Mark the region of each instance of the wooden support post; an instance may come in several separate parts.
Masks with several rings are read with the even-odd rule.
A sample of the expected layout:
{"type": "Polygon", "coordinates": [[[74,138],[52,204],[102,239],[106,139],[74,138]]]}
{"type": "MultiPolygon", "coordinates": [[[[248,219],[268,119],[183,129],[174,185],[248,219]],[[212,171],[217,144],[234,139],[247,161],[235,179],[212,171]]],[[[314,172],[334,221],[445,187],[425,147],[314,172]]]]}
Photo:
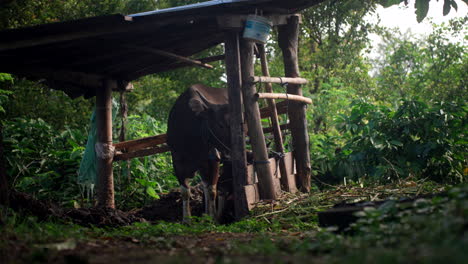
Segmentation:
{"type": "MultiPolygon", "coordinates": [[[[289,116],[291,127],[291,132],[293,140],[293,153],[296,161],[297,175],[297,184],[299,189],[303,192],[310,192],[311,176],[311,169],[309,151],[309,141],[307,129],[306,110],[305,105],[302,103],[291,101],[289,109],[289,116]]],[[[298,16],[291,16],[288,20],[288,24],[284,25],[278,27],[278,39],[279,45],[282,50],[286,77],[290,77],[295,78],[299,77],[298,54],[299,19],[298,16]]],[[[300,85],[293,84],[289,84],[287,90],[288,94],[294,94],[302,96],[302,90],[300,85]]]]}
{"type": "Polygon", "coordinates": [[[112,131],[112,88],[109,81],[105,80],[102,88],[96,90],[96,111],[97,133],[97,142],[95,147],[97,160],[98,194],[98,207],[115,208],[113,174],[112,162],[113,158],[112,131]]]}
{"type": "Polygon", "coordinates": [[[261,124],[260,112],[258,103],[254,96],[256,93],[255,85],[251,82],[249,82],[249,78],[254,75],[253,58],[254,60],[254,43],[243,38],[241,41],[241,54],[242,90],[245,112],[249,135],[252,146],[255,170],[259,181],[260,195],[262,199],[276,199],[276,194],[274,186],[274,181],[268,160],[268,156],[266,144],[261,124]]]}
{"type": "MultiPolygon", "coordinates": [[[[274,99],[267,100],[268,107],[271,113],[270,117],[275,144],[275,151],[284,154],[284,150],[282,134],[281,129],[279,122],[278,117],[275,101],[274,99]]],[[[295,192],[296,188],[295,183],[289,183],[287,175],[286,167],[283,157],[279,161],[279,167],[281,175],[280,181],[284,191],[295,192]]],[[[261,63],[262,74],[265,76],[270,76],[266,54],[264,45],[257,45],[260,59],[261,63]]],[[[272,93],[273,91],[271,83],[265,83],[265,91],[268,93],[272,93]]]]}
{"type": "Polygon", "coordinates": [[[245,143],[242,112],[242,99],[241,90],[242,84],[240,68],[239,30],[228,30],[225,34],[225,63],[228,89],[229,103],[231,142],[231,153],[232,167],[235,213],[235,218],[239,220],[248,214],[249,208],[244,187],[247,183],[247,167],[245,143]]]}

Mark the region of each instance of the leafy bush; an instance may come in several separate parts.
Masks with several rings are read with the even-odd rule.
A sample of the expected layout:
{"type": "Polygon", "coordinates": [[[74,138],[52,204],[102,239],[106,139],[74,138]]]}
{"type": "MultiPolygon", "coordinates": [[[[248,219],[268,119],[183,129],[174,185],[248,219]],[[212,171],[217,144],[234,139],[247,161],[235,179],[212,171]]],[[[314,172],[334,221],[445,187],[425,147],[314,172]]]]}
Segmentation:
{"type": "Polygon", "coordinates": [[[466,156],[468,149],[465,136],[467,125],[467,105],[447,102],[438,102],[430,106],[418,100],[403,100],[398,108],[394,110],[386,106],[380,106],[360,100],[352,104],[352,110],[350,115],[341,115],[339,130],[350,137],[342,149],[338,149],[337,156],[332,165],[332,171],[340,176],[355,179],[363,177],[379,181],[394,180],[411,176],[431,179],[440,182],[461,182],[465,180],[463,170],[467,163],[466,156]]]}
{"type": "Polygon", "coordinates": [[[81,131],[68,129],[61,133],[54,130],[51,126],[41,119],[31,120],[17,118],[10,121],[6,121],[4,125],[4,132],[5,154],[7,162],[7,172],[10,178],[10,182],[14,188],[35,195],[37,198],[57,200],[67,203],[72,202],[80,198],[78,187],[76,184],[76,175],[83,150],[85,136],[81,131]]]}

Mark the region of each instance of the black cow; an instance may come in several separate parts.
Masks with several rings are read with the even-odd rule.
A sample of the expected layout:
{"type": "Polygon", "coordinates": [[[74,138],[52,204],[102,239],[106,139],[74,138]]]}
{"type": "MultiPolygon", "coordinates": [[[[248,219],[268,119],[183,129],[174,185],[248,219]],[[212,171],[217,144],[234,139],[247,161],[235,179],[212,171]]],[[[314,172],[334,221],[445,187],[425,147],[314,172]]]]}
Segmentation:
{"type": "Polygon", "coordinates": [[[205,202],[205,212],[212,217],[216,217],[215,203],[217,192],[217,184],[219,176],[219,167],[221,159],[229,155],[230,145],[230,138],[227,89],[208,87],[201,84],[197,84],[192,86],[179,96],[174,105],[169,115],[167,135],[167,141],[172,153],[173,164],[176,176],[180,184],[181,188],[183,203],[183,218],[184,222],[190,221],[190,189],[189,180],[194,177],[195,173],[199,171],[201,175],[204,188],[205,202]]]}

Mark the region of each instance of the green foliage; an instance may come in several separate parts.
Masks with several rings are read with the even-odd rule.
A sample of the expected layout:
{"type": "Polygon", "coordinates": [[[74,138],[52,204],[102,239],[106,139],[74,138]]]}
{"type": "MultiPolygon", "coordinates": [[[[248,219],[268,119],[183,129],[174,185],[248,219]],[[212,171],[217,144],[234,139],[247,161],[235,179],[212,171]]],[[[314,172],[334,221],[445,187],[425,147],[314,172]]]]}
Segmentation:
{"type": "MultiPolygon", "coordinates": [[[[429,4],[431,0],[415,0],[415,12],[417,17],[417,21],[420,22],[426,17],[429,9],[429,4]]],[[[451,11],[452,7],[456,10],[458,10],[458,6],[455,0],[444,0],[443,11],[443,16],[447,15],[451,11]]],[[[384,7],[391,7],[389,6],[397,5],[404,2],[406,6],[410,2],[407,0],[378,0],[379,5],[380,4],[384,7]]],[[[467,4],[468,4],[466,0],[462,0],[467,4]]]]}
{"type": "Polygon", "coordinates": [[[381,47],[382,59],[378,64],[379,69],[376,78],[378,82],[378,88],[370,94],[376,98],[387,102],[400,98],[408,98],[416,96],[427,100],[456,100],[465,101],[467,92],[467,73],[466,69],[468,61],[467,48],[462,39],[466,34],[466,24],[468,17],[452,20],[447,24],[443,24],[439,26],[434,25],[434,30],[427,38],[418,40],[410,40],[408,35],[403,35],[394,31],[383,31],[384,43],[381,47]]]}
{"type": "Polygon", "coordinates": [[[464,182],[463,169],[466,164],[467,146],[465,136],[467,125],[467,104],[460,104],[444,102],[435,103],[431,107],[418,100],[404,100],[399,107],[395,110],[385,106],[380,106],[362,101],[353,102],[350,116],[342,116],[340,130],[350,135],[350,139],[342,149],[335,165],[344,170],[341,175],[354,179],[363,177],[378,180],[394,180],[411,176],[433,179],[437,181],[458,182],[464,182]],[[348,166],[344,166],[341,162],[345,162],[348,166]]]}
{"type": "Polygon", "coordinates": [[[7,162],[7,173],[10,177],[9,181],[15,189],[32,194],[41,199],[48,199],[60,201],[65,205],[71,205],[80,198],[80,193],[76,184],[76,175],[83,148],[85,137],[82,132],[78,130],[68,129],[61,133],[56,132],[51,126],[41,119],[31,120],[18,118],[11,121],[5,121],[4,128],[5,157],[7,162]]]}

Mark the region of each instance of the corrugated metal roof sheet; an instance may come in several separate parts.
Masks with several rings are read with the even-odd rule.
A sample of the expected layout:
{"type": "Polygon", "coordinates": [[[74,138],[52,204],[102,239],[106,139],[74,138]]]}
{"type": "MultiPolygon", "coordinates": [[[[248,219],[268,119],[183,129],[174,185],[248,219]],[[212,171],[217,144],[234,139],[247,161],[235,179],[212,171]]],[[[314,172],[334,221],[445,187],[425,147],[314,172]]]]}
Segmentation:
{"type": "Polygon", "coordinates": [[[146,12],[127,16],[119,15],[111,15],[10,30],[0,31],[0,72],[7,72],[30,78],[46,79],[49,86],[55,89],[63,90],[73,97],[82,95],[93,96],[96,89],[101,88],[101,79],[108,78],[122,82],[134,80],[142,76],[187,66],[187,64],[174,59],[148,52],[134,47],[158,49],[189,57],[218,44],[224,42],[224,32],[217,24],[217,17],[233,14],[250,14],[260,9],[266,14],[284,14],[293,13],[324,0],[215,0],[197,4],[146,12]]]}

